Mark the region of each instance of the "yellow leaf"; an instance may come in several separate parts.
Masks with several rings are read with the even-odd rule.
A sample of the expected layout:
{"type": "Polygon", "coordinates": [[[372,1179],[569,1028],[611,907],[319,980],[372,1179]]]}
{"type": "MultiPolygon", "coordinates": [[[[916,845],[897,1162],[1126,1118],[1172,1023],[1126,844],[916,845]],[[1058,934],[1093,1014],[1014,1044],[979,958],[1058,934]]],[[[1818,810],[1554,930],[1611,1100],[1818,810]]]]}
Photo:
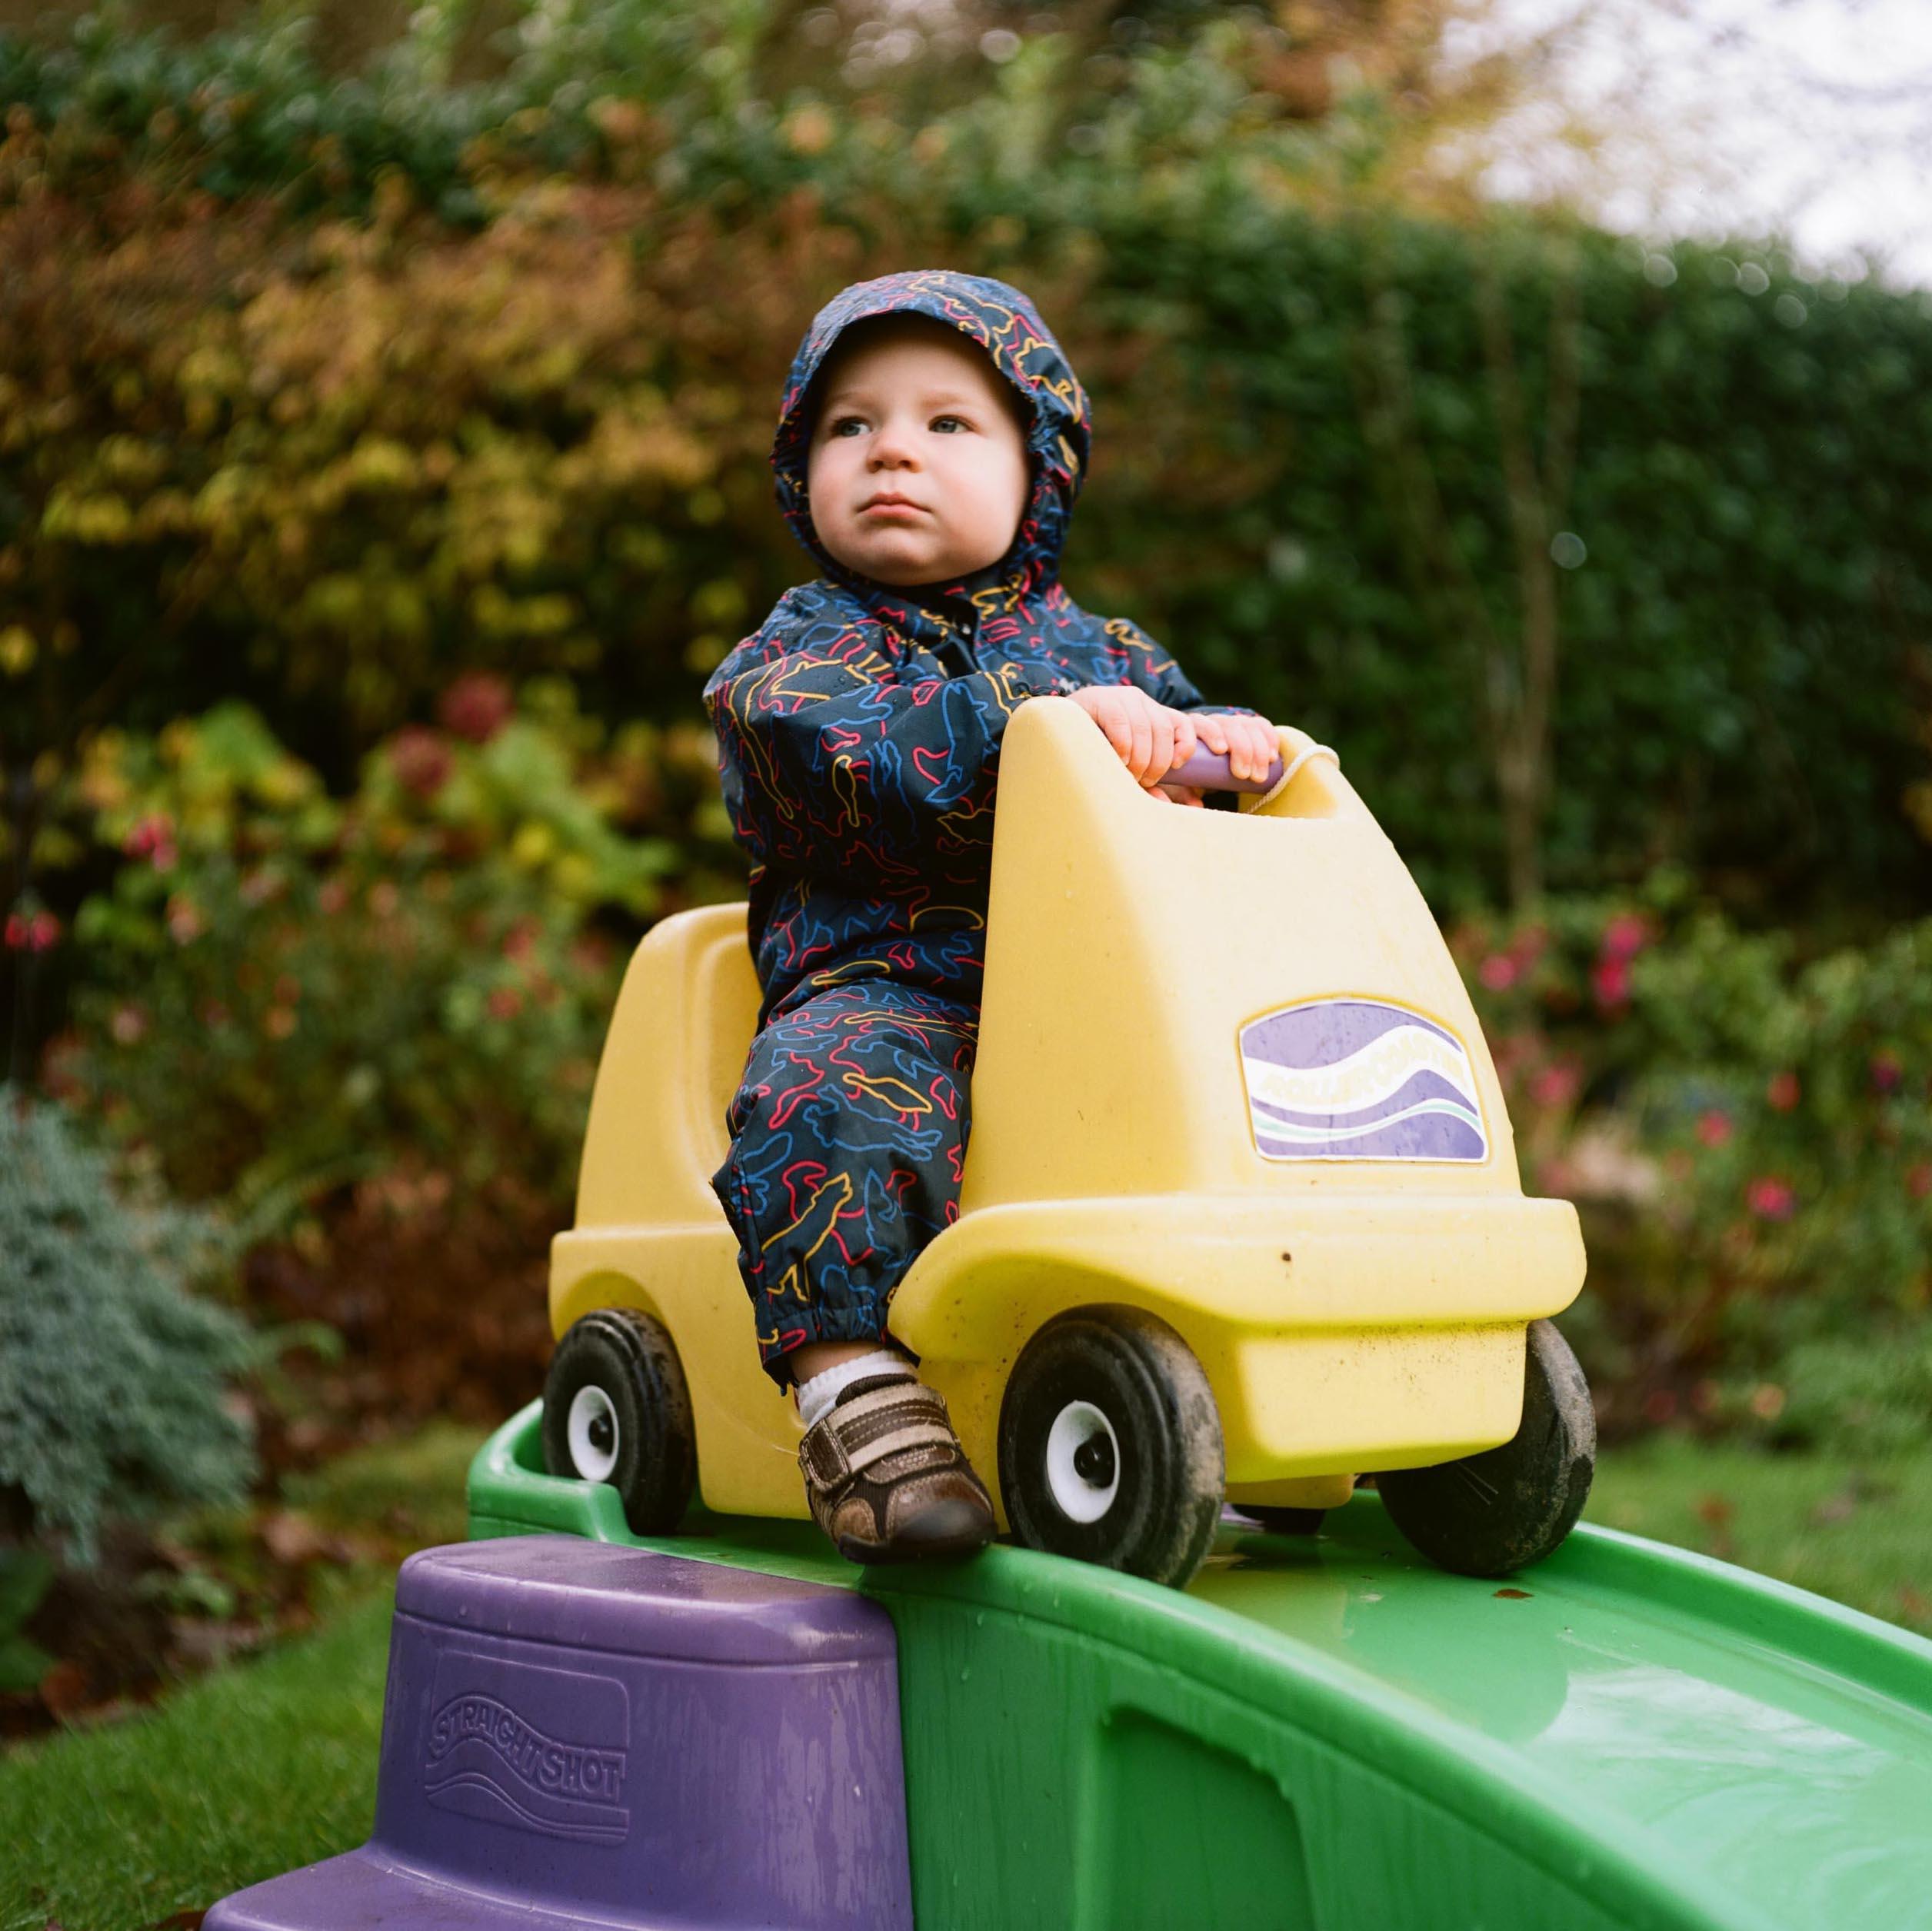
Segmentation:
{"type": "Polygon", "coordinates": [[[23,675],[32,665],[38,653],[35,638],[24,626],[15,624],[0,631],[0,671],[12,678],[23,675]]]}

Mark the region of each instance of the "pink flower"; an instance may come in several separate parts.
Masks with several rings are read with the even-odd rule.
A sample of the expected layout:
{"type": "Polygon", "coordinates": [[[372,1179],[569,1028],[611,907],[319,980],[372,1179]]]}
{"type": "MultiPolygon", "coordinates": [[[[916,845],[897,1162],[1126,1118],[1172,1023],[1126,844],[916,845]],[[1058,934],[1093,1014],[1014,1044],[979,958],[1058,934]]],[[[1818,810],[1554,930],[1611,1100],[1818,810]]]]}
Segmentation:
{"type": "Polygon", "coordinates": [[[1713,1109],[1704,1112],[1698,1119],[1696,1127],[1697,1137],[1705,1146],[1714,1149],[1723,1147],[1730,1140],[1733,1133],[1732,1123],[1728,1115],[1719,1110],[1713,1109]]]}
{"type": "Polygon", "coordinates": [[[1788,1070],[1776,1073],[1768,1083],[1766,1090],[1767,1101],[1774,1110],[1781,1112],[1790,1112],[1797,1106],[1801,1095],[1800,1084],[1796,1073],[1788,1070]]]}
{"type": "Polygon", "coordinates": [[[1896,1091],[1902,1082],[1903,1067],[1897,1055],[1888,1050],[1882,1050],[1873,1055],[1870,1063],[1870,1077],[1874,1089],[1882,1094],[1896,1091]]]}
{"type": "Polygon", "coordinates": [[[1621,914],[1611,918],[1606,925],[1601,937],[1601,951],[1607,959],[1626,961],[1644,947],[1651,938],[1648,922],[1639,914],[1621,914]]]}
{"type": "Polygon", "coordinates": [[[1580,1069],[1574,1061],[1563,1060],[1540,1068],[1530,1081],[1530,1094],[1538,1105],[1554,1108],[1567,1106],[1574,1100],[1582,1084],[1580,1069]]]}
{"type": "Polygon", "coordinates": [[[1516,961],[1507,954],[1498,953],[1491,954],[1484,959],[1478,969],[1478,977],[1484,987],[1493,991],[1504,991],[1514,984],[1518,975],[1518,967],[1516,961]]]}
{"type": "Polygon", "coordinates": [[[458,678],[443,694],[438,704],[438,715],[446,728],[456,736],[478,744],[487,743],[501,730],[514,712],[514,700],[505,680],[490,672],[471,672],[458,678]]]}
{"type": "Polygon", "coordinates": [[[1750,1182],[1746,1190],[1746,1204],[1751,1212],[1763,1220],[1783,1220],[1790,1218],[1796,1208],[1795,1194],[1790,1187],[1781,1179],[1762,1175],[1750,1182]]]}
{"type": "Polygon", "coordinates": [[[422,726],[407,726],[398,732],[390,742],[388,753],[391,766],[398,782],[412,793],[425,799],[435,796],[451,775],[454,761],[448,746],[438,733],[422,726]]]}
{"type": "Polygon", "coordinates": [[[1598,1006],[1607,1011],[1617,1010],[1628,1003],[1631,973],[1624,957],[1607,956],[1597,961],[1591,974],[1592,986],[1598,1006]]]}
{"type": "Polygon", "coordinates": [[[132,1045],[144,1037],[148,1027],[147,1017],[142,1008],[132,1004],[124,1004],[115,1009],[109,1020],[109,1030],[112,1037],[121,1045],[132,1045]]]}
{"type": "Polygon", "coordinates": [[[166,813],[155,813],[138,820],[123,841],[123,851],[130,857],[148,859],[154,870],[163,873],[173,871],[179,857],[172,819],[166,813]]]}

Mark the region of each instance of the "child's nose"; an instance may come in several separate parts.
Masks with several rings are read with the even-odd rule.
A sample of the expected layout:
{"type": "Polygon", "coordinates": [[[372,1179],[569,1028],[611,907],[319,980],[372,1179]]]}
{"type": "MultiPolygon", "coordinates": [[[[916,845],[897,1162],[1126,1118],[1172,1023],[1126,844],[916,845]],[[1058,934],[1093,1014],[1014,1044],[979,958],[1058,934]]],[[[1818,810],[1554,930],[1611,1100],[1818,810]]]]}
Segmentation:
{"type": "Polygon", "coordinates": [[[874,468],[914,467],[917,462],[916,448],[912,439],[903,429],[888,424],[882,427],[874,438],[870,455],[870,465],[874,468]]]}

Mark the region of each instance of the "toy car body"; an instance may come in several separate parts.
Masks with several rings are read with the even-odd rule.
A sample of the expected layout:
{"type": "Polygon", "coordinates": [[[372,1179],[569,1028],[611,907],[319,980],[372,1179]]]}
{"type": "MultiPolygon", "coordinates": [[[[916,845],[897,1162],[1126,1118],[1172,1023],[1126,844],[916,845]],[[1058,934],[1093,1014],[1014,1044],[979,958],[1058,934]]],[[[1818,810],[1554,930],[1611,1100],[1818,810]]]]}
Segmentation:
{"type": "MultiPolygon", "coordinates": [[[[1281,733],[1291,781],[1237,812],[1178,809],[1142,792],[1080,709],[1061,698],[1024,704],[1008,725],[998,789],[981,1030],[959,1217],[922,1252],[892,1301],[890,1326],[947,1400],[964,1447],[1011,1518],[1011,1470],[1000,1468],[1002,1407],[1014,1369],[1036,1337],[1076,1310],[1139,1310],[1179,1337],[1204,1372],[1219,1420],[1226,1498],[1241,1508],[1318,1510],[1345,1500],[1355,1475],[1464,1463],[1517,1437],[1526,1399],[1526,1332],[1577,1295],[1585,1263],[1571,1204],[1524,1197],[1495,1070],[1454,962],[1408,871],[1337,767],[1297,731],[1281,733]]],[[[759,999],[740,906],[714,906],[664,920],[639,944],[619,996],[591,1103],[575,1226],[553,1244],[550,1313],[560,1338],[593,1310],[636,1309],[668,1330],[688,1386],[699,1488],[709,1509],[736,1514],[804,1516],[796,1412],[759,1367],[733,1237],[708,1183],[726,1152],[724,1118],[753,1033],[759,999]]],[[[1579,1433],[1574,1362],[1557,1403],[1579,1433]]],[[[1557,1483],[1577,1482],[1577,1442],[1557,1483]]]]}

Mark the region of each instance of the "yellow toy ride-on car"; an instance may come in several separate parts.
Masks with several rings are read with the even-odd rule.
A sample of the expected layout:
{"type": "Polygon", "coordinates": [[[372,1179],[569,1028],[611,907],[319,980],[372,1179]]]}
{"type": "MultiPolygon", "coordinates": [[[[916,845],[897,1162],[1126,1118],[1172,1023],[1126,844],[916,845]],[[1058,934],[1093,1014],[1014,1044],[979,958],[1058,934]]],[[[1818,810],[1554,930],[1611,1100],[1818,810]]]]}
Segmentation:
{"type": "MultiPolygon", "coordinates": [[[[1275,1530],[1309,1531],[1371,1470],[1397,1526],[1432,1560],[1469,1574],[1502,1575],[1548,1553],[1576,1523],[1594,1463],[1594,1420],[1575,1359],[1549,1321],[1581,1289],[1584,1254],[1571,1205],[1523,1196],[1499,1085],[1466,991],[1427,907],[1397,855],[1334,764],[1298,731],[1281,732],[1289,781],[1236,812],[1179,810],[1142,793],[1084,713],[1064,698],[1023,704],[1005,732],[994,828],[984,992],[959,1217],[923,1251],[893,1298],[890,1327],[947,1400],[962,1443],[1022,1543],[1179,1585],[1200,1565],[1225,1500],[1275,1530]]],[[[663,921],[639,944],[621,990],[594,1090],[574,1227],[554,1242],[544,1440],[551,1472],[615,1483],[634,1531],[670,1533],[697,1488],[714,1512],[805,1517],[797,1413],[759,1366],[733,1237],[708,1183],[727,1150],[724,1120],[754,1032],[758,997],[741,905],[707,907],[663,921]]]]}

